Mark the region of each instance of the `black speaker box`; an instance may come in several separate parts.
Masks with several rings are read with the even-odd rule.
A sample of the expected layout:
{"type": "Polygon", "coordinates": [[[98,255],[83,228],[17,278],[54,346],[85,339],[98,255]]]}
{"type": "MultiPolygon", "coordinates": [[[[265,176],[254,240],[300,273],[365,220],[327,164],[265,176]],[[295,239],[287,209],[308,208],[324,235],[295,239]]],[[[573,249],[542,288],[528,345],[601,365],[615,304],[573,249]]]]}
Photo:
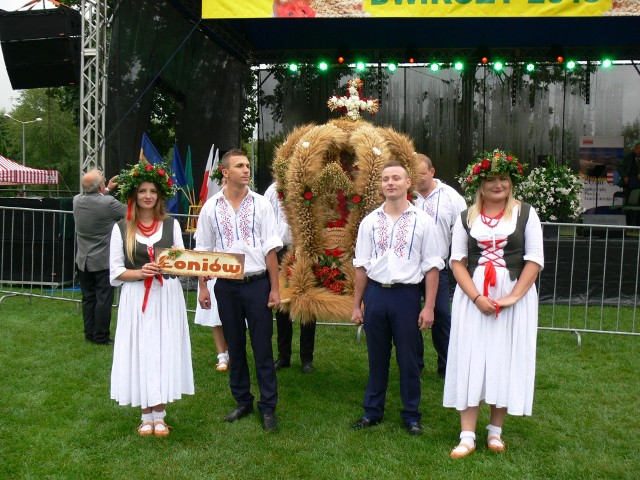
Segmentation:
{"type": "Polygon", "coordinates": [[[0,10],[0,41],[9,78],[14,89],[44,88],[78,84],[80,80],[81,46],[81,16],[78,11],[67,7],[61,7],[54,9],[31,11],[7,12],[0,10]]]}

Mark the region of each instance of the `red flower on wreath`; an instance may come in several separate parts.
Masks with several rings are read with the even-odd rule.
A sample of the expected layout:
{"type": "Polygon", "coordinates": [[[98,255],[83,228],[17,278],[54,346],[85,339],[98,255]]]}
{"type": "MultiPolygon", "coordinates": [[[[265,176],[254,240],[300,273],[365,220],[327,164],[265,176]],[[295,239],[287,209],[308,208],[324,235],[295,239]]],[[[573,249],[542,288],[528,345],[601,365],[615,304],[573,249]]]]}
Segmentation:
{"type": "Polygon", "coordinates": [[[483,159],[481,163],[481,165],[482,169],[486,170],[490,168],[491,164],[491,162],[487,159],[483,159]]]}
{"type": "Polygon", "coordinates": [[[167,185],[170,186],[174,185],[173,184],[173,182],[171,178],[170,177],[167,181],[167,185]]]}
{"type": "Polygon", "coordinates": [[[281,200],[284,199],[284,192],[282,191],[277,191],[277,198],[281,200]]]}
{"type": "Polygon", "coordinates": [[[481,164],[475,164],[473,168],[473,174],[476,175],[480,173],[481,171],[481,164]]]}
{"type": "Polygon", "coordinates": [[[153,166],[151,164],[147,164],[145,168],[146,171],[148,172],[152,170],[153,170],[153,166]]]}
{"type": "Polygon", "coordinates": [[[340,269],[340,256],[345,252],[338,249],[333,250],[327,249],[324,254],[319,257],[318,261],[314,266],[314,275],[315,275],[319,285],[324,287],[335,293],[340,295],[344,293],[346,276],[340,269]]]}
{"type": "Polygon", "coordinates": [[[351,203],[354,205],[356,205],[360,203],[362,199],[362,197],[356,194],[354,194],[351,199],[351,203]]]}
{"type": "Polygon", "coordinates": [[[306,191],[305,193],[304,191],[303,198],[306,200],[311,200],[313,197],[313,195],[311,191],[306,191]]]}
{"type": "Polygon", "coordinates": [[[164,169],[159,169],[157,173],[159,174],[157,175],[164,176],[166,173],[164,169]]]}

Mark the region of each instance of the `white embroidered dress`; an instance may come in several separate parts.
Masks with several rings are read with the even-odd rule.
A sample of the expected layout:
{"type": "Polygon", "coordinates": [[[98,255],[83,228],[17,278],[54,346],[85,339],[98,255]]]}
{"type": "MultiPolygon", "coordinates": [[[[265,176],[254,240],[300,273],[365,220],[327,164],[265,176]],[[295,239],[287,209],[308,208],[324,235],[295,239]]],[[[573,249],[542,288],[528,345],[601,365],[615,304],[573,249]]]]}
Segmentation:
{"type": "MultiPolygon", "coordinates": [[[[110,281],[113,286],[122,286],[119,304],[111,380],[111,397],[121,405],[139,406],[143,408],[168,403],[181,398],[181,394],[194,394],[194,386],[190,341],[185,303],[182,288],[178,278],[163,278],[163,285],[154,277],[149,294],[146,310],[142,312],[145,290],[144,281],[124,282],[116,279],[125,271],[123,240],[117,223],[112,231],[110,250],[110,281]]],[[[162,238],[163,226],[152,237],[136,236],[138,242],[152,246],[162,238]]],[[[184,248],[179,224],[175,220],[173,228],[173,247],[184,248]]]]}
{"type": "MultiPolygon", "coordinates": [[[[515,305],[501,309],[498,315],[483,315],[458,285],[453,296],[450,340],[444,390],[443,405],[461,410],[478,405],[483,401],[499,408],[506,407],[510,415],[531,415],[534,389],[538,312],[538,296],[535,283],[515,305]]],[[[515,231],[519,207],[515,206],[510,221],[501,220],[495,228],[487,227],[478,216],[471,227],[470,233],[484,251],[472,279],[481,294],[484,289],[484,271],[489,261],[496,265],[496,286],[489,286],[489,296],[494,299],[509,295],[516,283],[510,277],[503,258],[507,237],[515,231]]],[[[524,254],[525,261],[533,261],[542,267],[544,262],[541,224],[536,212],[531,208],[524,234],[525,241],[524,254]]],[[[459,216],[453,230],[451,261],[467,258],[468,250],[466,232],[459,216]]]]}

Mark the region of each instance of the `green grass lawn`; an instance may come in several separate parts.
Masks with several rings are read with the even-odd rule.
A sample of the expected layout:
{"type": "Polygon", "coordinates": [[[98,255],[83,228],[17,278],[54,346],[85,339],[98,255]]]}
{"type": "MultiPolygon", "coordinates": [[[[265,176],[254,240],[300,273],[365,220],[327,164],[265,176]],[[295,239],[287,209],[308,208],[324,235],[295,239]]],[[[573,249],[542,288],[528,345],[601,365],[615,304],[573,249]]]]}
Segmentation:
{"type": "MultiPolygon", "coordinates": [[[[2,401],[0,408],[0,478],[56,479],[135,478],[173,479],[214,478],[307,479],[518,478],[638,478],[640,456],[637,444],[640,428],[638,418],[640,337],[582,334],[582,347],[578,348],[575,336],[566,332],[540,331],[538,339],[538,368],[533,418],[507,417],[504,433],[508,451],[495,455],[484,446],[486,420],[479,423],[477,431],[480,444],[475,454],[463,460],[450,460],[448,452],[457,442],[459,428],[457,412],[441,407],[443,382],[435,374],[435,355],[427,337],[422,405],[425,434],[421,437],[410,437],[401,425],[397,367],[393,361],[385,422],[369,431],[351,431],[348,426],[363,413],[360,406],[367,378],[367,356],[365,342],[357,343],[355,327],[318,326],[314,374],[302,375],[297,357],[291,368],[278,373],[280,430],[274,434],[264,434],[257,414],[230,425],[221,420],[234,406],[225,375],[214,371],[215,358],[211,330],[191,324],[196,393],[168,406],[167,422],[175,428],[168,439],[138,438],[139,409],[120,407],[108,398],[112,349],[84,342],[79,304],[54,300],[13,297],[0,303],[0,370],[2,401]]],[[[541,324],[551,308],[541,307],[541,324]]],[[[294,339],[294,358],[298,347],[294,339]]]]}

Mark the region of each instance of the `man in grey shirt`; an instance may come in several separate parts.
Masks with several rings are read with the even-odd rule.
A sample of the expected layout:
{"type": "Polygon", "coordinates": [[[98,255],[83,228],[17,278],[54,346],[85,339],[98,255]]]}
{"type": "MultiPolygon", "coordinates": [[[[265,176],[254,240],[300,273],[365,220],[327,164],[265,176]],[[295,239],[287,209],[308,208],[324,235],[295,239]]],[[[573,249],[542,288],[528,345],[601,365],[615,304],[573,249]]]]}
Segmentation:
{"type": "Polygon", "coordinates": [[[118,185],[111,179],[107,188],[105,188],[105,178],[99,170],[91,170],[82,177],[82,185],[83,193],[75,196],[73,200],[73,210],[77,239],[76,263],[78,268],[83,300],[82,299],[85,340],[98,344],[111,344],[110,331],[111,314],[114,292],[109,280],[109,243],[114,223],[123,218],[126,212],[126,206],[107,194],[118,185]]]}

